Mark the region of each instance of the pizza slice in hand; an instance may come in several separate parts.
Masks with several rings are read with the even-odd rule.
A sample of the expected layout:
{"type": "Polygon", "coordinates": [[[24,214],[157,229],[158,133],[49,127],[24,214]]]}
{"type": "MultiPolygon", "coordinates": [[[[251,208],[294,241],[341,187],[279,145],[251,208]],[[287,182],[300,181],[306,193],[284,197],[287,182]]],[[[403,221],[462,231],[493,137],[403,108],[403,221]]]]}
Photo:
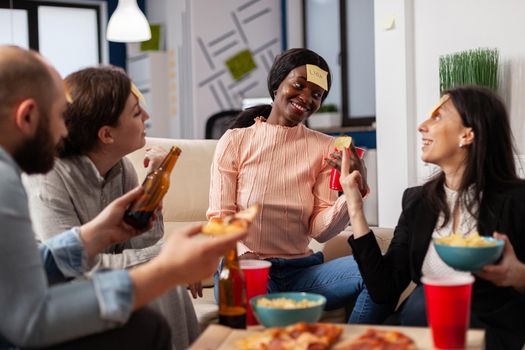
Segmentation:
{"type": "Polygon", "coordinates": [[[235,233],[242,232],[248,229],[248,228],[255,219],[260,207],[258,204],[254,204],[246,209],[238,212],[232,215],[221,218],[212,218],[207,224],[202,227],[202,233],[213,236],[218,236],[230,233],[235,233]]]}

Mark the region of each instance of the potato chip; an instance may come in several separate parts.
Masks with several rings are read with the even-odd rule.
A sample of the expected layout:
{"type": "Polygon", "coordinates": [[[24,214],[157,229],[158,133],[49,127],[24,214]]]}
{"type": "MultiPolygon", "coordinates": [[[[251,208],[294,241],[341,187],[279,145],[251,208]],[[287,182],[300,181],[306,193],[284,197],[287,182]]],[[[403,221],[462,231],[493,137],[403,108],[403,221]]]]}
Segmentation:
{"type": "Polygon", "coordinates": [[[464,247],[481,247],[494,246],[498,243],[495,241],[488,240],[481,236],[477,232],[473,232],[466,236],[456,233],[452,233],[451,235],[433,240],[437,243],[451,246],[464,247]]]}
{"type": "Polygon", "coordinates": [[[337,150],[342,150],[348,148],[352,143],[352,137],[350,136],[340,136],[335,139],[334,145],[337,150]]]}

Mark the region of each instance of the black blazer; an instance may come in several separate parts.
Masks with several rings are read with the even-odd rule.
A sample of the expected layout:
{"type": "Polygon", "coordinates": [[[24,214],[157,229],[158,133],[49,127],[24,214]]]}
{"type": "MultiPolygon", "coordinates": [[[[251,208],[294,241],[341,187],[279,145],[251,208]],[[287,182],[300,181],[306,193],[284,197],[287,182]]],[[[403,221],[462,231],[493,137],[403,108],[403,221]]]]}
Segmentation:
{"type": "MultiPolygon", "coordinates": [[[[402,213],[394,232],[394,236],[386,254],[382,256],[373,234],[368,234],[358,239],[349,238],[349,243],[352,247],[353,254],[358,264],[369,293],[376,303],[395,302],[411,280],[420,285],[421,270],[439,214],[431,207],[422,192],[422,187],[414,187],[404,191],[402,203],[402,213]]],[[[478,227],[480,235],[491,236],[494,231],[507,234],[519,260],[525,263],[525,185],[516,185],[500,191],[485,192],[480,207],[480,216],[478,227]]],[[[499,328],[520,330],[520,333],[525,333],[525,296],[511,288],[498,286],[477,277],[473,286],[472,313],[482,320],[488,319],[491,323],[497,322],[499,328]]]]}

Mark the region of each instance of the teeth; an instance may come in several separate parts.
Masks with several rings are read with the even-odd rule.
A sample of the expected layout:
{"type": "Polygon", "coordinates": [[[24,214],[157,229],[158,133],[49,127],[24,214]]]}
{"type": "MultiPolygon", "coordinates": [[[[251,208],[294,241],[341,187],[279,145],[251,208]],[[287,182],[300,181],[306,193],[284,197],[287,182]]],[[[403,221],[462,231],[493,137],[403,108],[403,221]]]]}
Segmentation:
{"type": "Polygon", "coordinates": [[[433,142],[429,140],[423,140],[422,142],[424,146],[427,146],[431,144],[433,142]]]}
{"type": "Polygon", "coordinates": [[[306,111],[306,108],[294,102],[292,102],[292,105],[296,108],[304,112],[306,111]]]}

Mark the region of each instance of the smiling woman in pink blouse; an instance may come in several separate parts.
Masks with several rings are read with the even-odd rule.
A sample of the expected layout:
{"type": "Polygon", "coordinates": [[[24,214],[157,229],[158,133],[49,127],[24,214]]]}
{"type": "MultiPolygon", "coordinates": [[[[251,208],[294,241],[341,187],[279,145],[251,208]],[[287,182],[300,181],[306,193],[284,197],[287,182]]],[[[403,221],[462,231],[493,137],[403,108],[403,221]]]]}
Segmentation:
{"type": "MultiPolygon", "coordinates": [[[[269,73],[268,90],[274,102],[272,106],[262,105],[243,112],[237,121],[238,126],[254,125],[228,130],[218,143],[212,168],[208,217],[222,217],[244,209],[255,203],[261,204],[261,210],[239,252],[241,258],[253,258],[266,259],[272,262],[268,292],[297,291],[319,293],[327,298],[327,309],[334,309],[356,302],[349,322],[372,323],[382,322],[392,309],[392,304],[378,305],[371,301],[354,259],[348,256],[325,263],[322,252],[313,253],[308,246],[311,238],[323,243],[339,233],[350,223],[344,196],[339,197],[329,187],[330,168],[325,160],[333,148],[334,138],[308,128],[303,123],[311,114],[318,110],[328,93],[331,82],[329,67],[323,58],[314,52],[306,49],[290,49],[277,57],[269,73]]],[[[361,169],[363,165],[359,163],[357,167],[361,169]]]]}

